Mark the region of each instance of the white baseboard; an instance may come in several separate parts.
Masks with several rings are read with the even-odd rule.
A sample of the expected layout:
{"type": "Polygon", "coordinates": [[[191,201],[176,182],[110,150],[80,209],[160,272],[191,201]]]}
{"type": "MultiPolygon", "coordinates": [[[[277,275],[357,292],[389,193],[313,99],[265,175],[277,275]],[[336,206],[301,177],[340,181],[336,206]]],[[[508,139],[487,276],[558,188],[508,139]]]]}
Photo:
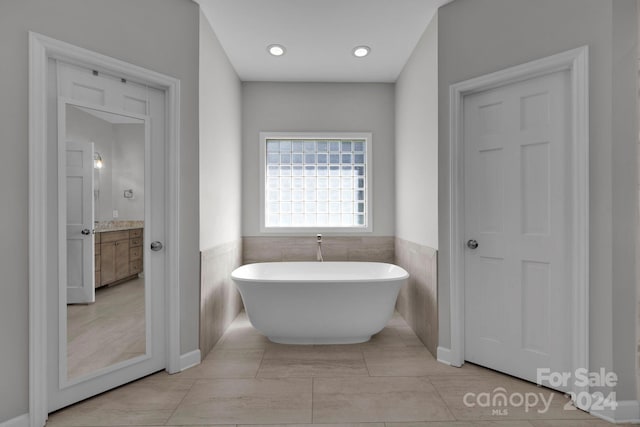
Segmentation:
{"type": "Polygon", "coordinates": [[[29,414],[24,414],[4,422],[0,422],[0,427],[29,427],[30,421],[29,414]]]}
{"type": "Polygon", "coordinates": [[[439,346],[437,348],[437,360],[442,363],[452,366],[453,366],[451,362],[451,350],[447,348],[439,346]]]}
{"type": "Polygon", "coordinates": [[[197,365],[201,363],[201,352],[199,349],[180,355],[180,371],[183,371],[187,369],[197,365]]]}
{"type": "Polygon", "coordinates": [[[590,411],[591,414],[606,421],[613,423],[640,423],[640,402],[635,400],[628,400],[626,401],[618,401],[616,409],[594,410],[590,411]]]}

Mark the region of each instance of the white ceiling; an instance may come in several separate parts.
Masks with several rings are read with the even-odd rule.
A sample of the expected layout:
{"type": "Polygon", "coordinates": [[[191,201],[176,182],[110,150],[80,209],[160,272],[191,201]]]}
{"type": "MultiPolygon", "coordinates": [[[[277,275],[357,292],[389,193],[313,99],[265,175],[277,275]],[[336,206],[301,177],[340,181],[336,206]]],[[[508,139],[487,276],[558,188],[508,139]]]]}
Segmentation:
{"type": "Polygon", "coordinates": [[[403,67],[438,7],[452,0],[197,0],[242,81],[252,81],[391,82],[395,82],[403,67]],[[286,54],[281,57],[273,57],[266,52],[267,46],[276,43],[286,46],[286,54]],[[359,45],[366,45],[372,48],[370,55],[364,58],[357,58],[352,55],[353,48],[359,45]]]}

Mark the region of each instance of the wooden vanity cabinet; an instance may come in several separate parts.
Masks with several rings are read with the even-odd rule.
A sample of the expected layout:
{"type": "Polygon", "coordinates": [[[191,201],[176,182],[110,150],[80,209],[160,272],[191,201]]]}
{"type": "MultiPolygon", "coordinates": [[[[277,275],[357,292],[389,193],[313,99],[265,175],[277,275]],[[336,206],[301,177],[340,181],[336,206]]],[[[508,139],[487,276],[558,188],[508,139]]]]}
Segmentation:
{"type": "Polygon", "coordinates": [[[97,233],[96,238],[96,287],[113,284],[134,278],[143,271],[142,266],[142,247],[143,241],[142,228],[129,230],[112,231],[97,233]]]}
{"type": "Polygon", "coordinates": [[[143,240],[142,233],[142,229],[135,229],[130,231],[130,243],[129,266],[129,270],[130,274],[137,274],[142,272],[142,246],[143,240]]]}
{"type": "Polygon", "coordinates": [[[101,279],[101,237],[102,233],[99,232],[94,235],[94,251],[95,263],[94,261],[95,269],[95,288],[102,286],[101,279]]]}

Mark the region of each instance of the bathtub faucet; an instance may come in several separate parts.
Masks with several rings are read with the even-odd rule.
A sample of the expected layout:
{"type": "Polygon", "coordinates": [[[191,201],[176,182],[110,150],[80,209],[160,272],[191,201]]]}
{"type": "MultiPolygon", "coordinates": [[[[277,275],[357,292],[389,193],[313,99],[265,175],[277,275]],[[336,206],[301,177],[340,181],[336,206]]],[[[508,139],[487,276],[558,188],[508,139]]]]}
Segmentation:
{"type": "Polygon", "coordinates": [[[317,253],[316,260],[319,262],[323,262],[322,249],[321,244],[322,246],[322,236],[321,234],[317,234],[317,253]]]}

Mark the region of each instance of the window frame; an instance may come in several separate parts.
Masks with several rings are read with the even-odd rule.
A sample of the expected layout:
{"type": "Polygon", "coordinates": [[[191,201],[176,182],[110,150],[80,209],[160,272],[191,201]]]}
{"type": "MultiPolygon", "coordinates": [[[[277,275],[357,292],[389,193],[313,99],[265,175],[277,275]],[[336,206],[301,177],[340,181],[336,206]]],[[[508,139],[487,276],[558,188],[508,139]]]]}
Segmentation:
{"type": "Polygon", "coordinates": [[[259,132],[259,199],[260,207],[259,212],[260,232],[268,234],[297,235],[313,234],[317,232],[335,234],[352,234],[369,233],[373,231],[372,193],[371,189],[373,172],[372,157],[372,132],[259,132]],[[328,226],[298,227],[266,227],[266,174],[267,170],[266,163],[267,139],[281,139],[285,140],[304,139],[329,140],[334,139],[360,139],[365,140],[366,167],[365,172],[365,227],[332,227],[328,226]]]}

